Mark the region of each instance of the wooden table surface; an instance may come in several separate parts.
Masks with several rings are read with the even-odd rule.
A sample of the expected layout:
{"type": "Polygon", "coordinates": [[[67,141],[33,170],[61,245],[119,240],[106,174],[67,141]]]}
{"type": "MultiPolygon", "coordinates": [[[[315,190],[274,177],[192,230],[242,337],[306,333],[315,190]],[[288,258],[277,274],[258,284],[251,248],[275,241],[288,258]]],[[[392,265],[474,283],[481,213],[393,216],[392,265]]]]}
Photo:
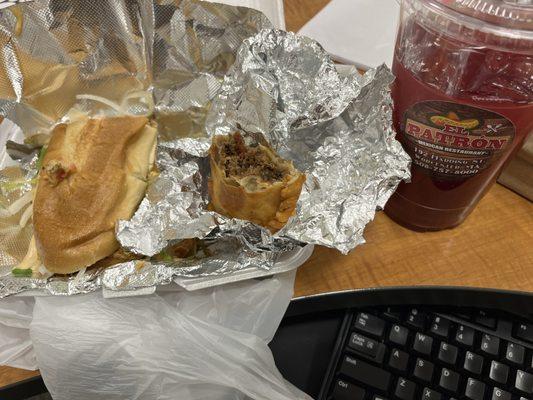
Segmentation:
{"type": "MultiPolygon", "coordinates": [[[[318,247],[311,258],[298,270],[295,292],[297,296],[354,288],[405,285],[457,285],[533,291],[533,203],[497,184],[488,193],[464,224],[453,230],[428,233],[418,233],[407,230],[394,223],[381,211],[365,230],[366,243],[345,257],[334,250],[318,247]]],[[[287,29],[296,31],[326,4],[329,0],[285,0],[287,29]]],[[[0,387],[34,376],[39,373],[6,367],[0,367],[0,387]]]]}

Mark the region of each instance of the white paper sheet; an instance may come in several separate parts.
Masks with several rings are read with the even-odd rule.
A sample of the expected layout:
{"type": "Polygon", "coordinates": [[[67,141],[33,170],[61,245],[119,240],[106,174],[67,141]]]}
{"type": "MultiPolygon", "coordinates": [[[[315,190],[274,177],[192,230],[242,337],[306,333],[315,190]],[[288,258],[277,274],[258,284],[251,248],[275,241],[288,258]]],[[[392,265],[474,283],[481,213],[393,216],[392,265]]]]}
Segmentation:
{"type": "Polygon", "coordinates": [[[355,65],[364,69],[378,66],[385,62],[390,68],[392,64],[394,46],[400,7],[397,0],[333,0],[298,32],[319,41],[330,54],[338,61],[355,65]]]}
{"type": "Polygon", "coordinates": [[[208,0],[214,2],[227,4],[237,6],[243,6],[256,9],[263,12],[269,19],[273,23],[274,27],[281,29],[285,29],[284,9],[283,4],[283,0],[208,0]]]}

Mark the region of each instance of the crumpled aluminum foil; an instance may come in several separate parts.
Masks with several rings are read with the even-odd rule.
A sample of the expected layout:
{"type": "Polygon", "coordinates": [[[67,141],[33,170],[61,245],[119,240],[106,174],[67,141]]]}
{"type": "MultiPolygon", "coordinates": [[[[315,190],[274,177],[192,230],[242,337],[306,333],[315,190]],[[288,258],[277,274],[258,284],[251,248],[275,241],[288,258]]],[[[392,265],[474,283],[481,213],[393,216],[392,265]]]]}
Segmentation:
{"type": "MultiPolygon", "coordinates": [[[[132,220],[119,222],[116,235],[125,248],[149,257],[182,238],[199,237],[205,239],[204,251],[195,258],[160,263],[146,259],[122,263],[106,269],[89,269],[72,277],[16,278],[10,275],[11,265],[0,265],[0,297],[21,292],[69,295],[99,290],[129,295],[147,293],[156,285],[193,277],[197,288],[211,281],[221,284],[246,271],[247,278],[287,270],[300,254],[309,254],[309,246],[302,248],[305,243],[320,243],[346,252],[362,241],[363,226],[372,218],[376,207],[382,206],[400,180],[408,177],[408,158],[393,137],[390,125],[389,71],[383,66],[360,77],[355,70],[347,76],[340,76],[328,56],[316,42],[272,29],[270,22],[259,11],[198,1],[103,0],[97,10],[92,3],[81,0],[42,0],[23,4],[24,18],[21,33],[16,33],[17,20],[10,11],[0,11],[0,42],[6,45],[0,55],[0,113],[18,124],[29,142],[45,133],[74,105],[90,114],[117,113],[146,114],[152,109],[145,93],[149,93],[159,130],[158,165],[161,173],[151,187],[132,220]],[[206,210],[208,167],[207,153],[212,135],[231,131],[237,126],[254,134],[261,133],[284,156],[309,175],[294,218],[276,236],[251,223],[227,218],[206,210]],[[113,103],[113,110],[90,97],[99,96],[113,103]],[[286,266],[278,260],[291,259],[286,266]]],[[[6,243],[0,239],[0,256],[4,253],[6,243]]],[[[20,260],[23,252],[14,256],[20,260]]]]}
{"type": "Polygon", "coordinates": [[[155,184],[166,189],[166,196],[147,196],[133,218],[119,223],[117,237],[122,246],[135,253],[151,256],[159,252],[172,240],[196,237],[209,238],[215,228],[217,237],[236,237],[249,249],[257,252],[293,249],[299,243],[319,244],[337,249],[345,254],[364,241],[363,229],[373,217],[376,209],[383,206],[402,178],[409,179],[409,158],[395,139],[391,124],[391,103],[389,87],[394,77],[384,65],[361,76],[356,70],[344,77],[339,74],[330,58],[317,42],[285,31],[269,29],[245,40],[207,115],[206,128],[209,135],[227,134],[238,130],[263,135],[282,156],[293,161],[296,167],[307,174],[307,180],[298,203],[296,214],[279,233],[272,235],[265,229],[243,221],[229,220],[207,211],[208,198],[205,184],[209,175],[207,152],[210,144],[206,138],[179,140],[160,146],[159,166],[164,172],[155,184]],[[158,227],[149,231],[150,240],[146,240],[146,226],[158,227]],[[180,178],[169,184],[169,175],[180,178]],[[169,150],[177,155],[169,157],[169,150]]]}
{"type": "MultiPolygon", "coordinates": [[[[205,116],[243,40],[272,25],[262,13],[251,9],[191,0],[176,1],[172,0],[103,0],[96,5],[82,0],[42,0],[25,3],[15,0],[9,3],[21,3],[22,20],[10,9],[0,11],[0,114],[17,124],[22,130],[15,135],[19,142],[26,142],[17,149],[28,154],[28,162],[19,162],[14,170],[22,180],[36,175],[36,160],[31,143],[41,142],[52,126],[74,106],[90,114],[145,114],[152,111],[159,127],[160,163],[177,161],[176,148],[171,152],[176,138],[205,137],[205,116]],[[112,108],[93,99],[98,96],[113,104],[112,108]]],[[[295,267],[310,255],[310,249],[280,254],[258,253],[246,248],[235,237],[221,238],[215,235],[204,243],[205,252],[199,257],[171,262],[135,261],[119,264],[107,269],[89,269],[72,277],[18,278],[11,276],[11,267],[22,259],[26,251],[32,231],[31,220],[22,231],[15,226],[21,214],[0,220],[0,297],[25,291],[31,294],[69,295],[88,292],[103,288],[108,297],[112,291],[129,295],[146,293],[147,285],[163,284],[179,277],[179,284],[187,289],[231,282],[237,276],[251,277],[286,271],[295,267]],[[4,226],[15,227],[16,234],[4,235],[4,226]]],[[[176,167],[170,164],[147,196],[152,199],[165,195],[165,190],[176,186],[176,167]]],[[[30,182],[9,195],[0,192],[0,199],[9,205],[32,190],[30,182]]],[[[7,156],[5,142],[1,141],[0,168],[13,163],[7,156]]],[[[184,210],[177,209],[166,216],[171,219],[183,217],[184,210]]],[[[188,177],[194,185],[194,171],[190,170],[188,177]]],[[[193,195],[188,201],[199,202],[193,195]]]]}

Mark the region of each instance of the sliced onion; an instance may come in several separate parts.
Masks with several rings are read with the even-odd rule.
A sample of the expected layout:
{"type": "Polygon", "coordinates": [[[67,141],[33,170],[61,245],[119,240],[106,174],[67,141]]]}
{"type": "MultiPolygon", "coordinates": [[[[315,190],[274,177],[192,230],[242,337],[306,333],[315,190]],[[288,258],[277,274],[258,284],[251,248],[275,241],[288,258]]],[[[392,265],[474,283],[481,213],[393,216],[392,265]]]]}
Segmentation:
{"type": "Polygon", "coordinates": [[[29,203],[31,203],[33,198],[33,193],[30,191],[15,201],[6,208],[4,209],[0,209],[0,217],[10,217],[17,214],[20,211],[29,203]]]}
{"type": "Polygon", "coordinates": [[[102,103],[112,108],[118,112],[121,113],[125,114],[125,112],[122,107],[118,104],[114,102],[103,97],[94,95],[86,94],[81,94],[83,95],[78,95],[77,94],[76,99],[80,100],[90,100],[102,103]]]}
{"type": "Polygon", "coordinates": [[[30,203],[30,206],[26,208],[21,217],[19,223],[19,225],[21,228],[25,227],[28,221],[32,216],[33,212],[33,207],[30,203]]]}
{"type": "Polygon", "coordinates": [[[37,266],[34,267],[36,268],[32,268],[34,271],[40,274],[42,278],[47,278],[52,276],[53,274],[53,273],[46,269],[46,267],[41,263],[37,266]]]}
{"type": "Polygon", "coordinates": [[[148,92],[144,90],[139,91],[135,91],[128,94],[124,97],[121,103],[121,107],[125,110],[127,109],[127,104],[129,100],[138,98],[142,102],[147,105],[148,109],[148,114],[150,115],[153,113],[155,106],[152,95],[148,92]]]}
{"type": "Polygon", "coordinates": [[[78,272],[73,280],[73,284],[75,285],[79,284],[77,283],[84,277],[87,267],[83,268],[78,272]]]}
{"type": "Polygon", "coordinates": [[[21,231],[21,229],[20,225],[13,225],[8,227],[0,229],[0,234],[5,235],[16,234],[21,231]]]}

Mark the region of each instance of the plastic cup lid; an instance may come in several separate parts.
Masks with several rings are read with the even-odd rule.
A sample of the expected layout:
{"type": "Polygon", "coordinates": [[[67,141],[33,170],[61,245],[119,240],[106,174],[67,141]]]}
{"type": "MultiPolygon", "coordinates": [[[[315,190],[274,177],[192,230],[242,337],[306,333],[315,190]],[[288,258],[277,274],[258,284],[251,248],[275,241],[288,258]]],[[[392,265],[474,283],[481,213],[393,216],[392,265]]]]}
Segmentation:
{"type": "Polygon", "coordinates": [[[533,30],[533,0],[436,0],[448,8],[461,14],[486,22],[503,27],[518,29],[533,30]]]}
{"type": "Polygon", "coordinates": [[[476,46],[482,46],[533,55],[533,0],[401,0],[405,11],[416,13],[417,20],[423,25],[434,31],[456,38],[460,41],[476,46]]]}

